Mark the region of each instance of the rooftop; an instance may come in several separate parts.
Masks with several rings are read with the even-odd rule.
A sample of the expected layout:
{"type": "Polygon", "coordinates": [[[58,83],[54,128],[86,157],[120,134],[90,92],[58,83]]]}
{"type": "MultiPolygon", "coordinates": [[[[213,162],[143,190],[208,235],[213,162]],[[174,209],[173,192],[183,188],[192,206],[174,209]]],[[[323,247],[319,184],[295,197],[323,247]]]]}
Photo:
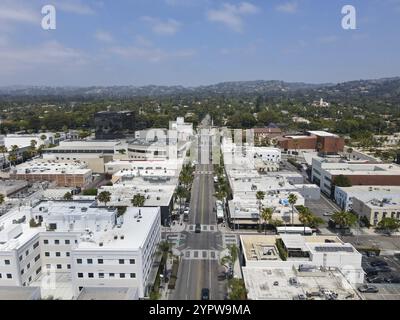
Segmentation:
{"type": "Polygon", "coordinates": [[[33,287],[31,286],[27,287],[5,286],[0,286],[0,301],[5,300],[33,300],[40,299],[40,288],[38,287],[33,287]]]}
{"type": "Polygon", "coordinates": [[[310,133],[312,135],[323,137],[338,137],[338,135],[334,134],[324,131],[308,131],[308,133],[310,133]]]}
{"type": "Polygon", "coordinates": [[[107,300],[130,300],[137,299],[138,295],[137,294],[137,288],[123,288],[101,287],[85,287],[81,292],[77,298],[77,300],[98,300],[102,301],[107,300]]]}
{"type": "Polygon", "coordinates": [[[360,297],[354,288],[352,287],[341,273],[337,271],[315,272],[310,272],[305,276],[302,275],[305,273],[299,273],[296,269],[289,267],[267,268],[243,267],[243,274],[246,287],[248,291],[248,298],[251,300],[291,300],[298,299],[299,294],[304,296],[308,293],[315,293],[313,299],[320,300],[325,300],[329,299],[329,293],[333,292],[338,295],[337,300],[355,299],[359,301],[360,297]],[[290,278],[295,278],[297,283],[293,285],[288,282],[290,278]]]}
{"type": "Polygon", "coordinates": [[[12,171],[13,173],[24,174],[57,174],[61,173],[66,174],[86,174],[92,171],[87,168],[87,164],[77,161],[65,162],[43,161],[35,160],[33,161],[25,162],[15,167],[12,171]]]}
{"type": "Polygon", "coordinates": [[[98,231],[94,231],[83,241],[79,243],[77,250],[96,250],[119,249],[137,250],[141,248],[146,239],[149,235],[154,223],[160,223],[160,208],[137,208],[129,207],[122,218],[122,223],[115,228],[98,231]]]}

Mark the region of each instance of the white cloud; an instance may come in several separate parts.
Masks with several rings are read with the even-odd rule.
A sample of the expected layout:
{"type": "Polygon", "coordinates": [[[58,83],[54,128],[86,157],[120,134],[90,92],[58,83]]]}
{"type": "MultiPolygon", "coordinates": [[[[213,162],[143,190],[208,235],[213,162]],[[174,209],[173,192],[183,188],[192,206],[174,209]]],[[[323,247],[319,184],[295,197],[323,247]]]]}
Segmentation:
{"type": "Polygon", "coordinates": [[[95,10],[91,7],[80,0],[61,0],[63,1],[59,1],[55,2],[55,8],[65,12],[81,15],[90,15],[95,14],[95,10]]]}
{"type": "Polygon", "coordinates": [[[27,23],[36,24],[40,24],[41,19],[40,12],[26,6],[21,5],[14,2],[6,1],[0,4],[0,20],[2,23],[9,22],[27,23]]]}
{"type": "Polygon", "coordinates": [[[110,48],[110,52],[124,58],[136,60],[141,60],[155,63],[160,62],[164,60],[175,58],[186,58],[191,57],[196,54],[195,50],[189,49],[185,50],[181,50],[170,52],[164,50],[159,48],[151,47],[143,47],[137,46],[123,47],[119,46],[110,48]]]}
{"type": "Polygon", "coordinates": [[[227,4],[229,3],[224,3],[220,9],[209,10],[207,13],[207,17],[209,21],[222,23],[231,29],[237,32],[243,32],[244,24],[243,16],[254,14],[259,12],[259,8],[248,2],[242,2],[237,5],[227,4]]]}
{"type": "Polygon", "coordinates": [[[110,43],[114,41],[113,36],[112,37],[111,33],[104,31],[97,31],[95,34],[95,38],[99,41],[101,42],[110,43]]]}
{"type": "Polygon", "coordinates": [[[173,19],[167,19],[166,21],[160,20],[160,19],[147,16],[143,16],[142,20],[150,24],[153,32],[160,35],[172,35],[176,34],[179,30],[182,24],[179,22],[173,19]]]}
{"type": "Polygon", "coordinates": [[[292,14],[297,12],[298,8],[298,4],[295,2],[288,2],[277,6],[276,9],[278,11],[286,13],[290,13],[292,14]]]}
{"type": "Polygon", "coordinates": [[[0,76],[8,73],[23,72],[29,70],[37,70],[39,76],[41,72],[50,66],[53,68],[59,67],[60,70],[70,66],[80,66],[86,62],[86,57],[80,52],[74,49],[66,47],[59,43],[54,41],[48,42],[38,46],[20,47],[15,47],[9,46],[5,47],[0,50],[0,76]]]}

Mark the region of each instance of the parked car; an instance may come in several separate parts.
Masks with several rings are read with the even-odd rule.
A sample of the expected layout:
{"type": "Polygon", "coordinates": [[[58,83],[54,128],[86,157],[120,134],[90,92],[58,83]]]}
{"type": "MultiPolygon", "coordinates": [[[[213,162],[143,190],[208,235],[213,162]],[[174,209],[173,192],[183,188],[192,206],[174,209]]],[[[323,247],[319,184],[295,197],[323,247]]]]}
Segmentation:
{"type": "Polygon", "coordinates": [[[368,283],[378,283],[376,284],[382,283],[384,282],[384,278],[383,278],[379,276],[373,276],[371,277],[367,277],[366,279],[368,283]]]}
{"type": "Polygon", "coordinates": [[[377,267],[388,266],[387,262],[386,262],[382,260],[376,259],[378,260],[375,260],[370,263],[372,265],[370,266],[377,267]]]}
{"type": "Polygon", "coordinates": [[[393,270],[388,266],[381,266],[376,268],[378,272],[387,273],[387,272],[391,272],[393,270]]]}
{"type": "Polygon", "coordinates": [[[359,287],[358,286],[358,290],[363,293],[378,293],[379,291],[379,289],[377,287],[369,285],[364,285],[359,287]]]}
{"type": "Polygon", "coordinates": [[[364,269],[364,270],[369,278],[369,276],[376,276],[378,275],[378,271],[377,268],[369,267],[367,268],[364,269]]]}

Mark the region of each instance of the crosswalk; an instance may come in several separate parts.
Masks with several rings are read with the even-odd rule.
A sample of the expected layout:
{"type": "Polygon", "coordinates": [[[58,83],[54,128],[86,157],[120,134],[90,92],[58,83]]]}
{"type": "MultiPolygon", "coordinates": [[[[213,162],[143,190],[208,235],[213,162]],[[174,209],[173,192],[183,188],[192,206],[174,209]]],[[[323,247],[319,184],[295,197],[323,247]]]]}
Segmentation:
{"type": "Polygon", "coordinates": [[[185,250],[181,253],[183,253],[182,258],[185,260],[219,260],[220,253],[218,251],[214,250],[185,250]]]}
{"type": "Polygon", "coordinates": [[[215,173],[212,171],[196,171],[195,174],[198,175],[212,175],[215,173]]]}
{"type": "Polygon", "coordinates": [[[238,237],[236,235],[230,234],[224,234],[222,238],[223,246],[224,247],[226,247],[230,245],[234,245],[238,246],[239,244],[238,237]]]}
{"type": "MultiPolygon", "coordinates": [[[[204,232],[217,232],[218,230],[216,225],[201,225],[201,231],[204,232]]],[[[188,231],[190,232],[194,232],[195,230],[195,225],[188,225],[188,231]]]]}

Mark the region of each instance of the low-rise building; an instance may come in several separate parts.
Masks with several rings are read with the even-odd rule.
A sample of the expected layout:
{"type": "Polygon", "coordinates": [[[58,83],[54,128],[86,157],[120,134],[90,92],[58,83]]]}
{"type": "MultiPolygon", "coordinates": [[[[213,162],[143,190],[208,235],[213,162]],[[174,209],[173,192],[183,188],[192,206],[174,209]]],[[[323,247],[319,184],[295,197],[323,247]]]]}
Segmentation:
{"type": "Polygon", "coordinates": [[[70,278],[63,291],[69,291],[68,298],[78,297],[83,288],[122,288],[137,289],[138,297],[143,298],[148,292],[153,280],[150,275],[155,257],[155,252],[161,237],[159,208],[128,208],[123,216],[118,216],[117,210],[96,207],[95,202],[81,201],[43,201],[34,207],[23,207],[15,210],[0,218],[0,287],[7,286],[25,287],[33,285],[46,286],[40,289],[46,290],[49,284],[45,279],[50,277],[50,285],[57,287],[56,277],[68,274],[70,278]]]}
{"type": "Polygon", "coordinates": [[[345,161],[332,161],[328,159],[318,158],[313,158],[312,165],[312,173],[311,178],[312,182],[320,186],[322,192],[331,197],[334,197],[335,191],[335,179],[340,176],[343,176],[347,178],[351,185],[384,186],[400,186],[400,166],[392,164],[370,163],[352,163],[345,161]]]}
{"type": "Polygon", "coordinates": [[[59,146],[53,148],[45,149],[43,153],[43,159],[57,162],[80,161],[87,164],[88,168],[97,173],[104,173],[105,168],[105,164],[113,160],[115,154],[121,148],[121,141],[116,141],[87,140],[83,141],[62,141],[59,146]]]}
{"type": "Polygon", "coordinates": [[[323,271],[330,270],[340,272],[350,284],[361,284],[364,280],[364,272],[362,266],[362,255],[349,243],[345,243],[336,236],[306,236],[285,234],[280,236],[240,235],[240,244],[243,257],[243,265],[247,268],[264,268],[277,269],[286,268],[295,269],[300,272],[305,272],[311,275],[323,271]]]}
{"type": "Polygon", "coordinates": [[[92,170],[88,169],[86,164],[79,161],[72,162],[74,161],[60,163],[60,162],[37,160],[24,163],[12,168],[10,174],[10,179],[21,180],[32,182],[36,182],[45,181],[54,182],[61,187],[85,187],[92,182],[92,170]]]}
{"type": "Polygon", "coordinates": [[[317,151],[321,154],[327,155],[338,154],[339,152],[343,152],[345,143],[343,138],[335,134],[323,131],[309,131],[302,135],[289,135],[278,138],[278,146],[282,149],[284,153],[291,154],[297,154],[304,151],[308,151],[313,150],[317,151]]]}

